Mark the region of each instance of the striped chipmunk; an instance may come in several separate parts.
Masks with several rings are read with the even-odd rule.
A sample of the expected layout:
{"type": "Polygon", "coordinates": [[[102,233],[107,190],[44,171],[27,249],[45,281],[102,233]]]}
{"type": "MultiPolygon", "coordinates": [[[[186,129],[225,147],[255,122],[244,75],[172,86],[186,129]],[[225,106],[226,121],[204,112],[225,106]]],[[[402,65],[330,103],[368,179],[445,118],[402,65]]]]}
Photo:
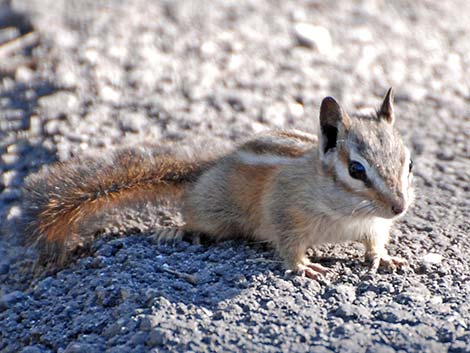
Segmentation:
{"type": "Polygon", "coordinates": [[[22,228],[28,242],[38,248],[40,263],[62,265],[69,261],[77,250],[85,248],[107,229],[117,227],[122,232],[141,228],[137,217],[128,215],[148,212],[149,205],[158,205],[165,198],[177,198],[184,223],[178,228],[157,230],[160,238],[171,239],[200,234],[214,240],[239,238],[271,243],[287,268],[315,280],[331,272],[328,268],[310,261],[306,254],[307,249],[319,244],[357,241],[364,244],[371,270],[376,272],[380,265],[392,270],[405,265],[407,260],[389,255],[385,247],[393,222],[404,215],[413,199],[412,177],[412,162],[410,155],[394,125],[393,92],[389,89],[379,110],[371,114],[347,114],[332,97],[323,98],[320,110],[320,136],[294,131],[276,131],[248,140],[224,155],[199,158],[169,152],[160,153],[144,148],[122,149],[102,158],[82,158],[42,168],[39,172],[28,177],[25,183],[22,228]]]}

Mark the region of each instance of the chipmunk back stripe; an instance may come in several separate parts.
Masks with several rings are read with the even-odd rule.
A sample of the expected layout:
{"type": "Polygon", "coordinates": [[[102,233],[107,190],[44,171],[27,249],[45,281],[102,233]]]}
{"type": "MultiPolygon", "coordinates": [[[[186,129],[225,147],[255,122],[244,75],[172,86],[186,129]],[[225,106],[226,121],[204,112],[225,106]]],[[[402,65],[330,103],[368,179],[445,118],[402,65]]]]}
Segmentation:
{"type": "Polygon", "coordinates": [[[276,136],[291,139],[296,139],[301,141],[305,143],[317,143],[318,139],[316,135],[311,134],[296,130],[277,130],[279,131],[274,131],[272,134],[276,136]]]}
{"type": "Polygon", "coordinates": [[[292,157],[299,157],[305,153],[305,148],[293,146],[280,145],[274,144],[269,144],[263,141],[258,141],[254,140],[256,141],[251,141],[246,143],[242,146],[241,151],[249,152],[257,155],[270,154],[275,154],[279,156],[292,157]]]}
{"type": "Polygon", "coordinates": [[[257,154],[249,153],[241,150],[238,154],[239,161],[248,165],[252,165],[254,166],[258,165],[263,166],[275,165],[284,164],[290,164],[296,160],[293,158],[286,157],[282,155],[268,154],[269,153],[263,154],[257,154]]]}

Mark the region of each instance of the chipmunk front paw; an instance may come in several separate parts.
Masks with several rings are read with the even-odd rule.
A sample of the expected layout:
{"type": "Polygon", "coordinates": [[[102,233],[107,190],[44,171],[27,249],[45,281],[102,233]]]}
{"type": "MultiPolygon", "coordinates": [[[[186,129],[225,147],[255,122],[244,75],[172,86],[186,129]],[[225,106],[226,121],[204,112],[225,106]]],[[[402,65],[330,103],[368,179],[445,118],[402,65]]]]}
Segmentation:
{"type": "Polygon", "coordinates": [[[378,255],[369,256],[370,266],[370,273],[376,273],[380,267],[385,267],[388,271],[393,272],[404,267],[408,266],[408,263],[406,259],[399,257],[391,256],[387,254],[383,255],[376,254],[378,255]]]}
{"type": "Polygon", "coordinates": [[[332,273],[333,271],[330,269],[319,264],[310,262],[311,261],[305,261],[302,263],[297,264],[297,272],[300,276],[307,277],[311,279],[318,280],[325,278],[327,275],[332,273]]]}

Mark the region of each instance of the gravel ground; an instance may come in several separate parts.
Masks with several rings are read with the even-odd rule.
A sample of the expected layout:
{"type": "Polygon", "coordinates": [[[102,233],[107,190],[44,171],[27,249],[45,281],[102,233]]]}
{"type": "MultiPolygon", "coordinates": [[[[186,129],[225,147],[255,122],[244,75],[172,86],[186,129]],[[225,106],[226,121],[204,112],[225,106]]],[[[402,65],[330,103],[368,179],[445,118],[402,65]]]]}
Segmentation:
{"type": "Polygon", "coordinates": [[[470,284],[468,256],[470,249],[470,86],[469,1],[379,1],[169,1],[16,0],[0,2],[0,221],[12,225],[20,212],[20,188],[26,175],[56,160],[67,160],[75,155],[94,154],[117,147],[144,143],[230,145],[250,134],[274,127],[292,127],[314,131],[321,98],[333,94],[349,109],[378,104],[387,87],[396,87],[397,124],[414,155],[417,192],[416,204],[394,231],[389,252],[409,258],[411,268],[403,273],[369,275],[362,263],[363,248],[356,244],[317,248],[313,254],[339,274],[329,283],[320,283],[284,273],[271,249],[238,241],[199,246],[184,242],[174,244],[154,244],[144,235],[96,242],[93,256],[82,258],[61,271],[31,275],[35,251],[21,247],[17,235],[3,231],[0,241],[0,351],[5,352],[142,352],[146,351],[295,352],[470,352],[470,284]],[[12,46],[11,38],[22,38],[12,46]]]}

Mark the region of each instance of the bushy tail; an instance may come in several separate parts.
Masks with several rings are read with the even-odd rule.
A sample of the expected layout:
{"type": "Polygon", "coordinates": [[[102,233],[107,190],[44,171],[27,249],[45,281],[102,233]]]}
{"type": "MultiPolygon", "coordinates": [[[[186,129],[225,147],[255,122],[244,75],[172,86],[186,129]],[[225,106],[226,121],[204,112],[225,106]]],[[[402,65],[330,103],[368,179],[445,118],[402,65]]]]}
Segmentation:
{"type": "Polygon", "coordinates": [[[211,162],[195,162],[188,158],[160,155],[148,150],[126,149],[102,158],[83,158],[43,168],[40,172],[28,177],[25,183],[23,213],[21,230],[28,244],[36,246],[39,251],[39,262],[45,264],[63,264],[69,259],[70,253],[88,247],[99,233],[114,227],[122,231],[144,227],[139,221],[140,214],[150,205],[156,206],[162,200],[178,197],[185,184],[195,181],[204,170],[208,168],[211,162]],[[124,214],[126,209],[134,213],[135,217],[124,214]]]}

